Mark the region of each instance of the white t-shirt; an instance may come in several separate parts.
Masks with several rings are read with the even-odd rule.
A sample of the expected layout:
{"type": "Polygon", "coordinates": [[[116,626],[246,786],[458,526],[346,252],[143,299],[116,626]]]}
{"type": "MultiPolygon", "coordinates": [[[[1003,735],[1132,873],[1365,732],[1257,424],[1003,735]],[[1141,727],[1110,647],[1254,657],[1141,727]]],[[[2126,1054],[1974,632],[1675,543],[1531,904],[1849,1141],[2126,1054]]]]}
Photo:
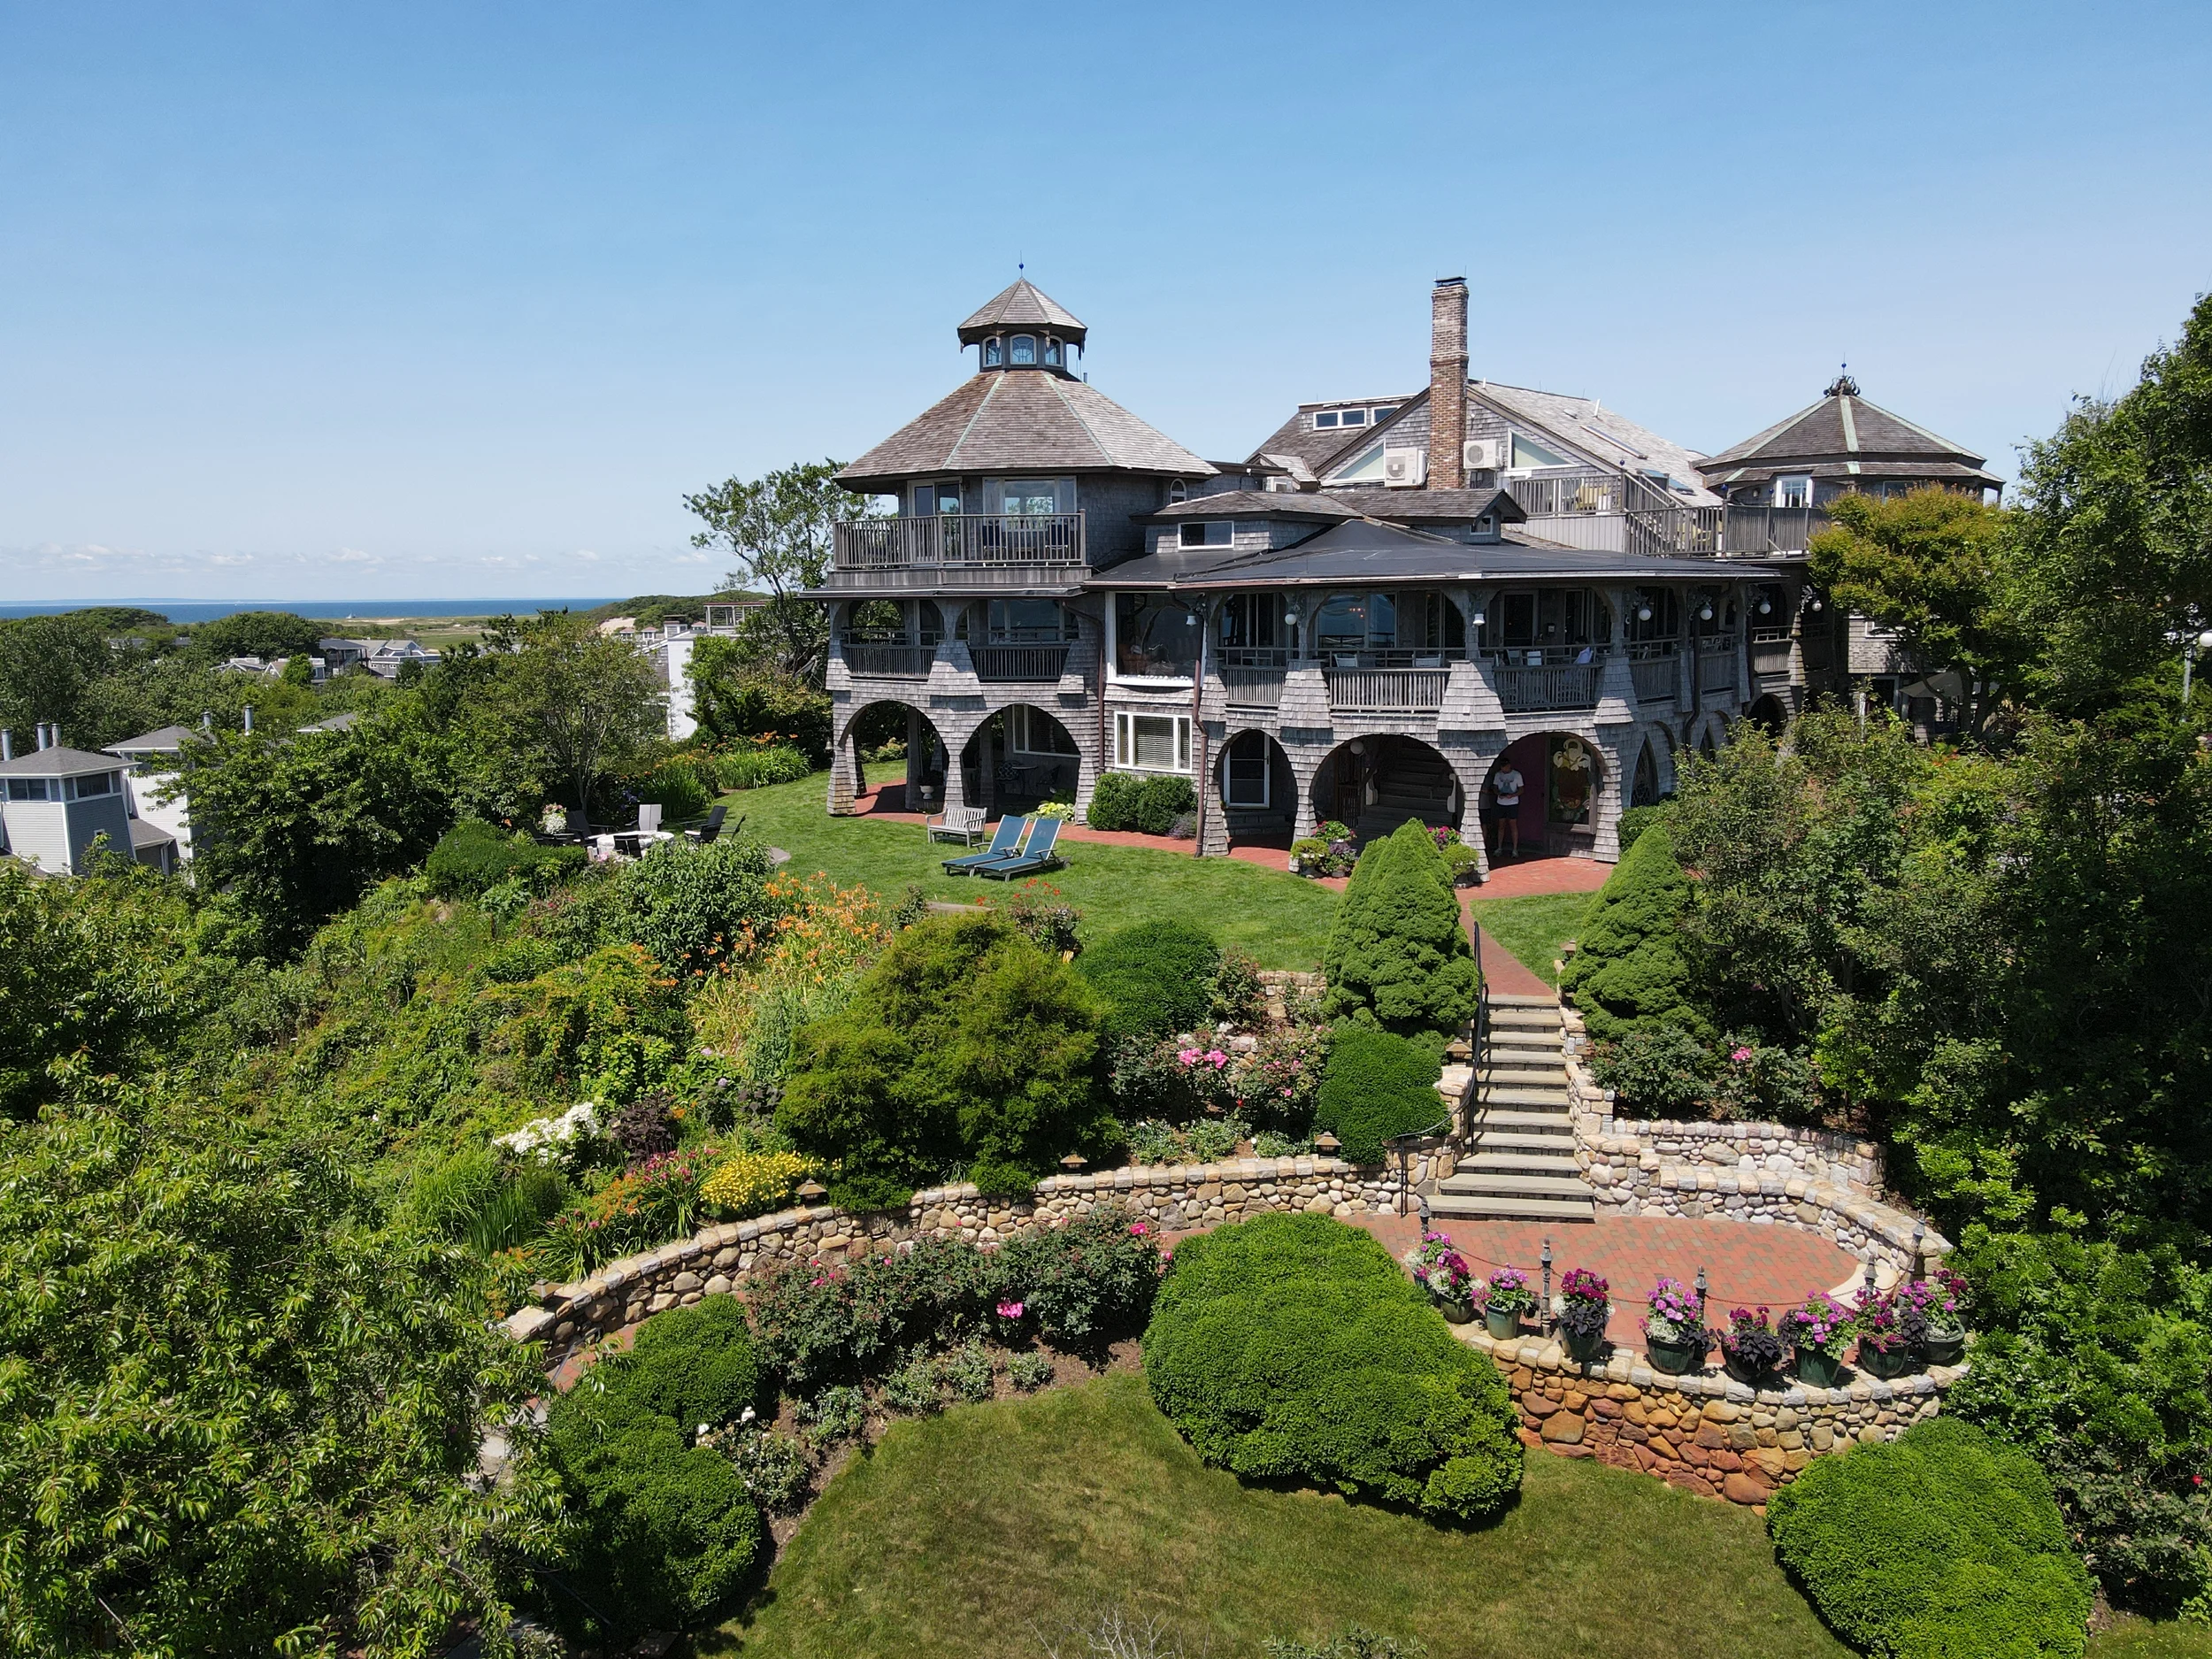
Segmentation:
{"type": "Polygon", "coordinates": [[[1502,808],[1517,806],[1525,780],[1516,769],[1509,765],[1494,775],[1494,787],[1496,804],[1502,808]]]}

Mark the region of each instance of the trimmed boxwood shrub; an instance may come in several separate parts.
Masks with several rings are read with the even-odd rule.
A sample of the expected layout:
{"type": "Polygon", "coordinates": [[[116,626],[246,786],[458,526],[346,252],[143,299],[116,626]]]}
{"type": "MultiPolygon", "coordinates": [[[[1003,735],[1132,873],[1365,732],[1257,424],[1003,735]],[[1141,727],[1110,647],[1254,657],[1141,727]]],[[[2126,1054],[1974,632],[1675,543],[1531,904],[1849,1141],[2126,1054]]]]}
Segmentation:
{"type": "Polygon", "coordinates": [[[1620,853],[1624,857],[1646,830],[1655,824],[1662,821],[1667,810],[1664,803],[1628,808],[1623,811],[1617,826],[1620,853]]]}
{"type": "Polygon", "coordinates": [[[1270,1215],[1182,1241],[1171,1258],[1142,1348],[1152,1398],[1204,1460],[1252,1479],[1302,1481],[1415,1508],[1436,1518],[1474,1522],[1495,1513],[1518,1487],[1523,1460],[1506,1384],[1488,1358],[1461,1343],[1373,1236],[1323,1216],[1270,1215]]]}
{"type": "Polygon", "coordinates": [[[1342,1143],[1342,1155],[1355,1164],[1371,1164],[1381,1162],[1385,1140],[1429,1128],[1447,1117],[1446,1108],[1435,1087],[1441,1071],[1440,1057],[1423,1044],[1374,1027],[1348,1023],[1336,1029],[1332,1041],[1314,1119],[1315,1128],[1331,1130],[1342,1143]]]}
{"type": "Polygon", "coordinates": [[[1474,1014],[1480,979],[1449,871],[1428,826],[1410,819],[1390,836],[1366,847],[1355,867],[1324,955],[1327,1012],[1401,1031],[1456,1032],[1474,1014]]]}
{"type": "Polygon", "coordinates": [[[1129,773],[1106,772],[1098,779],[1086,819],[1091,827],[1105,830],[1129,831],[1160,836],[1170,835],[1178,818],[1195,810],[1196,796],[1189,779],[1171,775],[1140,776],[1129,773]]]}
{"type": "Polygon", "coordinates": [[[2091,1601],[2089,1575],[2070,1545],[2048,1483],[2029,1456],[1955,1419],[1942,1417],[1916,1425],[1891,1443],[1859,1447],[1840,1456],[1820,1457],[1770,1502],[1768,1526],[1780,1560],[1838,1634],[1869,1652],[1912,1659],[2082,1655],[2091,1601]]]}
{"type": "Polygon", "coordinates": [[[1193,1029],[1210,1013],[1222,956],[1217,942],[1202,930],[1179,922],[1141,923],[1109,935],[1078,956],[1075,968],[1103,997],[1106,1008],[1102,1033],[1110,1043],[1123,1038],[1155,1039],[1193,1029]]]}
{"type": "Polygon", "coordinates": [[[1594,1039],[1612,1041],[1634,1030],[1649,1030],[1661,1024],[1678,1025],[1701,1041],[1712,1041],[1710,1023],[1691,1000],[1694,974],[1678,921],[1694,900],[1690,880],[1674,853],[1671,835],[1663,821],[1650,824],[1620,860],[1601,889],[1579,931],[1578,949],[1562,973],[1561,989],[1572,995],[1594,1039]]]}
{"type": "Polygon", "coordinates": [[[426,858],[424,872],[433,891],[443,897],[475,896],[511,879],[521,878],[542,887],[583,868],[587,857],[581,847],[541,847],[525,833],[510,833],[481,819],[462,819],[438,841],[426,858]]]}

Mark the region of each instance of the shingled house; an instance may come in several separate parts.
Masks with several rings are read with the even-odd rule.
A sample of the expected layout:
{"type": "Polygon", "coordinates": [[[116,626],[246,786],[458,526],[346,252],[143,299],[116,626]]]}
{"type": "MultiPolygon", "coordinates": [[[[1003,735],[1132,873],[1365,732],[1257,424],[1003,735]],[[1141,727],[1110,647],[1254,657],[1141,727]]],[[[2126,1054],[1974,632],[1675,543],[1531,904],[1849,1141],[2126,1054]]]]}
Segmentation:
{"type": "Polygon", "coordinates": [[[1103,771],[1182,773],[1198,784],[1200,851],[1223,853],[1238,836],[1301,836],[1331,818],[1372,835],[1410,816],[1463,826],[1471,841],[1486,781],[1508,756],[1529,783],[1517,810],[1521,848],[1616,856],[1620,810],[1671,789],[1677,753],[1715,745],[1742,718],[1778,718],[1808,695],[1801,550],[1747,558],[1728,542],[1729,488],[1701,457],[1587,400],[1469,379],[1464,281],[1435,285],[1430,385],[1406,396],[1305,403],[1240,462],[1202,460],[1090,386],[1076,369],[1087,329],[1024,279],[958,326],[976,370],[951,394],[843,470],[840,482],[895,510],[840,524],[822,599],[832,612],[828,684],[837,711],[829,810],[849,812],[866,781],[858,734],[891,726],[907,738],[898,787],[910,808],[1024,806],[1056,793],[1085,805],[1103,771]]]}

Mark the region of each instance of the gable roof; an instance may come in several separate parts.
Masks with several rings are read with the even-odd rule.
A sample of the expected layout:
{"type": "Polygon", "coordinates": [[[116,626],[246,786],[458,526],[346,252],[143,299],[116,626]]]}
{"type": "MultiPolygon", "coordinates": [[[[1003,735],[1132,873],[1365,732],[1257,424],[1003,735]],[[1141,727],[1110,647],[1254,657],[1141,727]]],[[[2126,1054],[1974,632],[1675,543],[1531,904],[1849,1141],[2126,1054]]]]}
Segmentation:
{"type": "Polygon", "coordinates": [[[58,746],[51,746],[0,763],[0,777],[67,777],[119,771],[120,764],[116,756],[58,746]]]}
{"type": "Polygon", "coordinates": [[[180,754],[185,742],[199,734],[191,728],[178,725],[172,725],[106,746],[112,754],[127,755],[151,753],[180,754]]]}
{"type": "Polygon", "coordinates": [[[979,372],[936,404],[846,467],[837,481],[856,491],[872,490],[906,477],[940,472],[1125,471],[1190,478],[1214,476],[1215,468],[1084,382],[1046,369],[1015,368],[979,372]]]}
{"type": "Polygon", "coordinates": [[[1082,343],[1087,334],[1087,326],[1023,277],[999,293],[959,326],[958,337],[963,346],[972,345],[1004,329],[1025,326],[1051,329],[1071,342],[1082,343]]]}
{"type": "Polygon", "coordinates": [[[1517,418],[1617,469],[1632,473],[1663,471],[1672,481],[1688,487],[1687,492],[1671,488],[1668,493],[1687,505],[1716,505],[1719,499],[1706,488],[1701,468],[1704,457],[1609,410],[1597,400],[1541,391],[1485,380],[1471,383],[1470,395],[1509,419],[1517,418]]]}
{"type": "Polygon", "coordinates": [[[1364,447],[1402,419],[1410,406],[1426,400],[1426,388],[1419,393],[1400,397],[1302,404],[1290,419],[1255,449],[1250,460],[1279,462],[1293,459],[1317,476],[1326,473],[1332,462],[1348,451],[1364,447]],[[1394,413],[1383,420],[1356,427],[1317,430],[1310,426],[1310,417],[1317,410],[1368,405],[1394,405],[1394,413]]]}
{"type": "Polygon", "coordinates": [[[1363,511],[1328,495],[1307,492],[1234,490],[1193,496],[1139,518],[1141,522],[1169,521],[1188,518],[1260,518],[1310,519],[1325,522],[1358,516],[1363,511]]]}
{"type": "Polygon", "coordinates": [[[1984,469],[1985,458],[1862,397],[1849,377],[1841,377],[1819,401],[1701,464],[1709,480],[1724,485],[1762,482],[1783,473],[1834,476],[1916,477],[1977,480],[2001,488],[2002,480],[1984,469]]]}

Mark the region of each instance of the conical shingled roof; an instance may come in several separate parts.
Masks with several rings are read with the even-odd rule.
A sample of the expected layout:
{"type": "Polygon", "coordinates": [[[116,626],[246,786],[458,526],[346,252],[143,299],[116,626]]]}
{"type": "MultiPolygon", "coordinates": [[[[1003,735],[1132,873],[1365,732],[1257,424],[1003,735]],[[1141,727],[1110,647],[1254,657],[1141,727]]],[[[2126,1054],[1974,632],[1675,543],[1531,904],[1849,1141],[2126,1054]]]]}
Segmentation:
{"type": "Polygon", "coordinates": [[[1840,378],[1820,401],[1751,437],[1698,464],[1708,483],[1718,488],[1763,482],[1782,474],[1832,478],[1906,479],[1982,483],[2001,488],[2003,480],[1983,469],[1985,458],[1863,398],[1847,378],[1840,378]]]}
{"type": "Polygon", "coordinates": [[[976,344],[991,335],[1011,328],[1028,327],[1051,330],[1071,343],[1081,344],[1087,334],[1087,326],[1023,277],[1000,293],[959,326],[958,337],[963,347],[976,344]]]}
{"type": "Polygon", "coordinates": [[[1210,476],[1217,470],[1087,384],[1049,371],[1018,369],[979,372],[944,399],[843,469],[837,480],[855,491],[879,489],[901,479],[941,472],[1007,472],[1128,471],[1194,479],[1210,476]]]}

